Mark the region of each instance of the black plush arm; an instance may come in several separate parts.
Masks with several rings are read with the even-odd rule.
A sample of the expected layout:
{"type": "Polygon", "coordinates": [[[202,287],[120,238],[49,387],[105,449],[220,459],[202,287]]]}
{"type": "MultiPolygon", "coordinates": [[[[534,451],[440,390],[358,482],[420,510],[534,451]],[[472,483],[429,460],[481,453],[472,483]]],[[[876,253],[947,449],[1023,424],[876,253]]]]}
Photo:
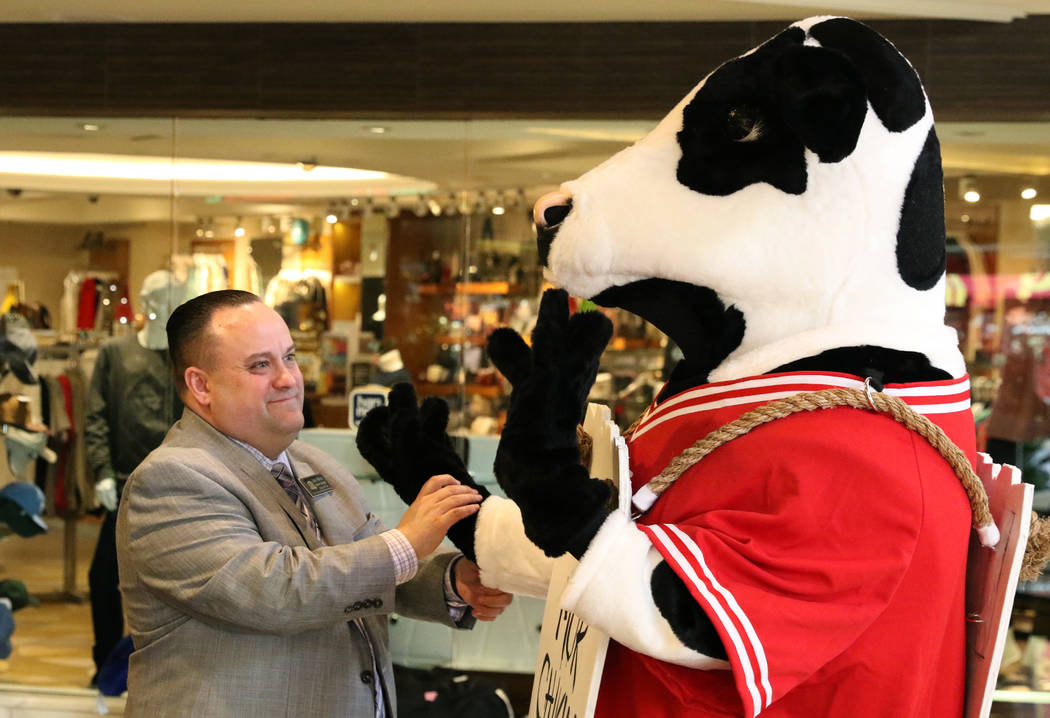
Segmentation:
{"type": "Polygon", "coordinates": [[[651,589],[654,602],[662,615],[668,622],[675,635],[687,647],[704,655],[725,660],[728,656],[720,637],[711,620],[690,593],[684,582],[665,561],[661,561],[654,569],[651,579],[651,589]]]}
{"type": "Polygon", "coordinates": [[[531,348],[511,329],[498,329],[490,336],[488,346],[491,359],[513,386],[507,420],[496,454],[494,473],[502,488],[520,507],[527,537],[548,555],[557,556],[567,552],[581,557],[607,515],[608,485],[591,477],[580,461],[576,429],[585,412],[587,395],[597,374],[600,357],[613,332],[611,322],[599,312],[568,313],[568,295],[562,290],[549,290],[543,295],[531,348]]]}
{"type": "MultiPolygon", "coordinates": [[[[490,492],[475,483],[460,458],[455,452],[447,432],[449,413],[447,404],[441,399],[430,397],[417,407],[417,398],[411,383],[396,384],[390,393],[388,405],[374,408],[362,419],[357,436],[357,445],[361,454],[376,470],[382,479],[392,486],[405,504],[412,504],[426,480],[435,475],[449,474],[465,485],[475,488],[484,500],[490,492]]],[[[452,525],[447,537],[471,560],[475,560],[474,539],[476,513],[452,525]]]]}

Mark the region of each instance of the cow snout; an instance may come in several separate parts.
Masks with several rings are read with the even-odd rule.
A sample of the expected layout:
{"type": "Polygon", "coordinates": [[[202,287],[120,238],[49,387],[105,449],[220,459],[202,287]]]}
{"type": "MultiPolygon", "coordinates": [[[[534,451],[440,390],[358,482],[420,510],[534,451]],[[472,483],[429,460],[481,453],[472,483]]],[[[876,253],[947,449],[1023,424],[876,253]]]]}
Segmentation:
{"type": "Polygon", "coordinates": [[[550,250],[558,227],[572,209],[572,195],[566,192],[558,190],[547,194],[539,198],[533,208],[533,216],[537,231],[537,239],[540,265],[547,266],[550,250]]]}

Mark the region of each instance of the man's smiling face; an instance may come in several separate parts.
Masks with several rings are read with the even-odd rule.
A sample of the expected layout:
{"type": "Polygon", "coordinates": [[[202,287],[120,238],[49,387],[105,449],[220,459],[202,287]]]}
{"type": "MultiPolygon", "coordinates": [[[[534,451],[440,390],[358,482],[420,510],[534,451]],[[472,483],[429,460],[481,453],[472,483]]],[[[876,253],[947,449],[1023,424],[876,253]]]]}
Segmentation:
{"type": "Polygon", "coordinates": [[[208,421],[220,431],[255,447],[271,458],[276,458],[296,437],[303,426],[303,378],[295,358],[295,348],[286,325],[278,314],[261,302],[220,310],[214,315],[201,352],[203,366],[197,368],[201,373],[198,381],[189,384],[208,421]]]}

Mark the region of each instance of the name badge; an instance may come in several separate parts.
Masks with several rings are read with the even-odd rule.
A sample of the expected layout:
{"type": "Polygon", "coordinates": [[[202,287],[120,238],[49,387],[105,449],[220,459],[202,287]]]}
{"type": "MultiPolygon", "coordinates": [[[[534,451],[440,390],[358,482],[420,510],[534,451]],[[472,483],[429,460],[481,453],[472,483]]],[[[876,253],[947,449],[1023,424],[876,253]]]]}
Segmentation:
{"type": "Polygon", "coordinates": [[[313,475],[298,479],[299,484],[313,497],[317,497],[333,491],[334,489],[324,476],[319,474],[313,475]]]}

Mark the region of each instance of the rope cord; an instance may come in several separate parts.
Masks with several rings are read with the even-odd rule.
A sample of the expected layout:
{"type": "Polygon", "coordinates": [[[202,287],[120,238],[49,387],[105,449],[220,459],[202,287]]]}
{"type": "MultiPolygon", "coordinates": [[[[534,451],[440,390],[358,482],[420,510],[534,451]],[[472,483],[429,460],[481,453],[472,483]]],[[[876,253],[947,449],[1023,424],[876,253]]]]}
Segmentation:
{"type": "Polygon", "coordinates": [[[838,388],[802,393],[765,404],[743,414],[735,420],[716,429],[671,460],[667,467],[646,485],[657,497],[668,488],[689,468],[723,444],[769,422],[800,412],[843,407],[877,411],[888,415],[901,424],[923,436],[949,463],[962,483],[970,502],[975,529],[991,524],[993,520],[983,485],[966,456],[935,423],[912,409],[903,400],[881,392],[867,392],[855,389],[838,388]]]}

